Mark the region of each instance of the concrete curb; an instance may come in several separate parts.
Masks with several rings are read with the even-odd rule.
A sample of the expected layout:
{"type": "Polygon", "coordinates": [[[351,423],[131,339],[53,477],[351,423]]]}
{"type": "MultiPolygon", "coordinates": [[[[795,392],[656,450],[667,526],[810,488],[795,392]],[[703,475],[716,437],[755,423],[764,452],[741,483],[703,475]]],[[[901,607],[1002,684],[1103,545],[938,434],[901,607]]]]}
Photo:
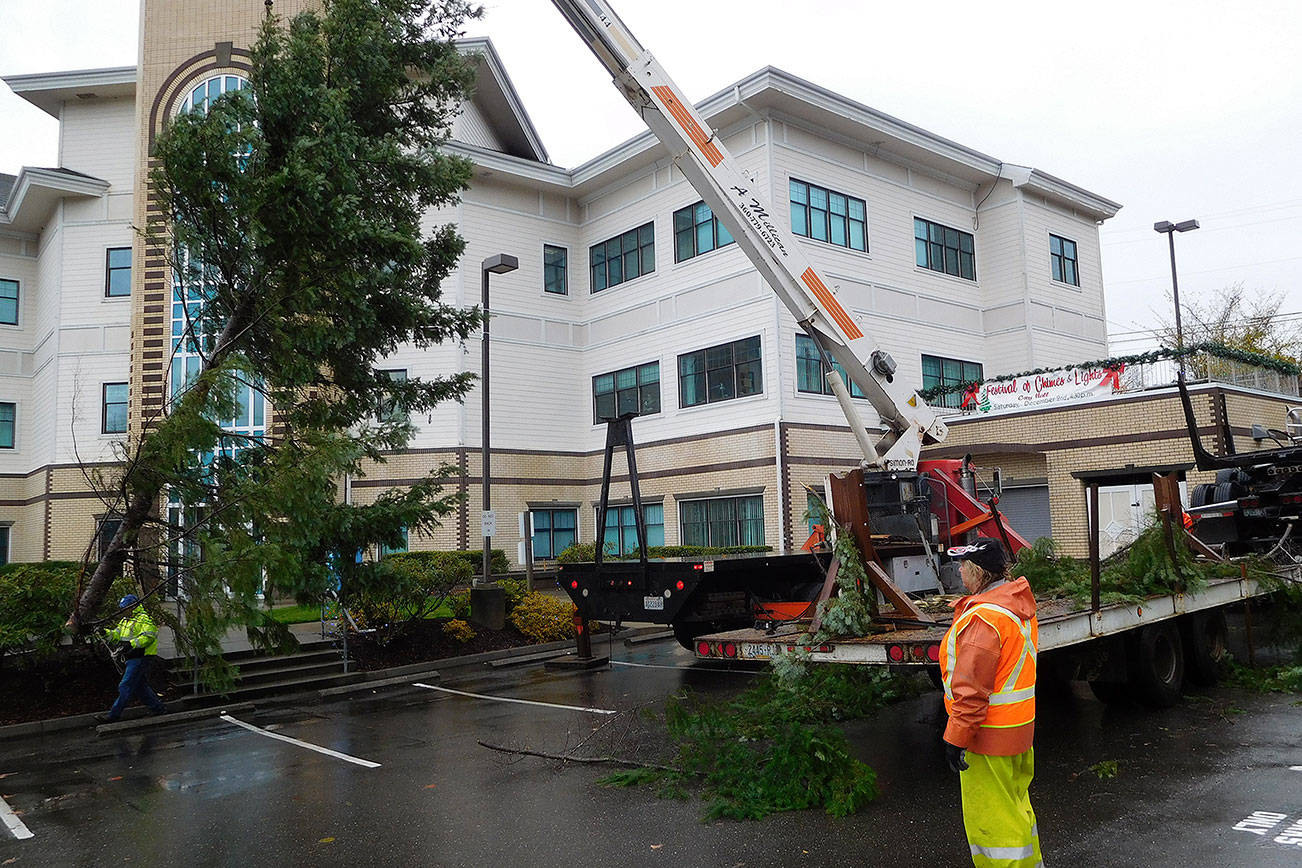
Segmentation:
{"type": "MultiPolygon", "coordinates": [[[[331,688],[264,697],[256,702],[247,702],[223,706],[216,704],[202,708],[155,716],[143,714],[143,709],[131,709],[140,716],[96,727],[95,714],[83,714],[0,726],[0,742],[94,726],[98,734],[105,735],[200,719],[232,710],[246,711],[257,707],[274,706],[314,699],[319,701],[379,687],[388,687],[415,680],[439,678],[441,672],[517,657],[536,656],[537,662],[573,648],[573,639],[429,661],[365,673],[363,681],[331,688]]],[[[632,635],[614,636],[630,644],[653,641],[672,636],[672,632],[663,632],[656,626],[645,628],[634,628],[620,631],[632,635]]]]}
{"type": "Polygon", "coordinates": [[[97,726],[96,731],[99,736],[112,735],[142,729],[152,729],[171,724],[184,723],[207,718],[214,718],[226,713],[252,710],[254,705],[251,701],[222,706],[218,705],[205,708],[118,721],[97,726]]]}

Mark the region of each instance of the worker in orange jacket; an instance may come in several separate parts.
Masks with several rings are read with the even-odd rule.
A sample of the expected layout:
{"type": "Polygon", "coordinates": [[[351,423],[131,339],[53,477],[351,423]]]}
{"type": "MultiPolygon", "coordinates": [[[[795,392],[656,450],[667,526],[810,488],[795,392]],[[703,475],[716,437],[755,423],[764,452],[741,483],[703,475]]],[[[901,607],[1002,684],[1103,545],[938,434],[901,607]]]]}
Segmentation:
{"type": "Polygon", "coordinates": [[[1035,598],[1025,578],[1010,578],[1008,555],[997,539],[979,538],[973,544],[949,549],[950,556],[959,560],[963,585],[970,595],[956,602],[954,620],[942,644],[940,664],[949,721],[944,734],[947,762],[960,776],[963,819],[974,865],[980,868],[1035,868],[1042,865],[1038,831],[1028,792],[1034,770],[1033,744],[1038,630],[1035,598]]]}

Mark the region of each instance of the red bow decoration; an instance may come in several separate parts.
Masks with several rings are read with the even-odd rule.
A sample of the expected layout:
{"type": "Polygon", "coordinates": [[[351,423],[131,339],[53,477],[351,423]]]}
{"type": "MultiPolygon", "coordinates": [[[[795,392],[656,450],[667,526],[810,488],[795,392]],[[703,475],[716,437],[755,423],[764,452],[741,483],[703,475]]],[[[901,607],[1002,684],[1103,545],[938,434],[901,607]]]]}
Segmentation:
{"type": "Polygon", "coordinates": [[[961,410],[967,408],[969,404],[978,402],[978,395],[980,388],[980,384],[975,382],[966,387],[960,407],[961,410]]]}
{"type": "Polygon", "coordinates": [[[1100,382],[1100,386],[1106,386],[1110,384],[1113,391],[1118,391],[1122,390],[1122,386],[1120,378],[1125,369],[1125,364],[1122,363],[1114,367],[1110,367],[1106,369],[1106,374],[1100,382]]]}

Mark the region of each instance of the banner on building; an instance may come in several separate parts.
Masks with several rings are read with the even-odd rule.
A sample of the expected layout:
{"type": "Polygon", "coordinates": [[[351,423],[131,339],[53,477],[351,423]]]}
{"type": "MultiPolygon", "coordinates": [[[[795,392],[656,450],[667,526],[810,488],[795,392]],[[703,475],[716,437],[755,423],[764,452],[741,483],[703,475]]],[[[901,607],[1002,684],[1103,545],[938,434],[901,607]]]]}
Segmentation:
{"type": "Polygon", "coordinates": [[[1009,380],[988,381],[974,385],[965,392],[961,406],[965,411],[984,413],[995,411],[1036,408],[1051,405],[1068,404],[1125,390],[1122,380],[1126,365],[1121,364],[1110,368],[1073,368],[1023,376],[1009,380]]]}

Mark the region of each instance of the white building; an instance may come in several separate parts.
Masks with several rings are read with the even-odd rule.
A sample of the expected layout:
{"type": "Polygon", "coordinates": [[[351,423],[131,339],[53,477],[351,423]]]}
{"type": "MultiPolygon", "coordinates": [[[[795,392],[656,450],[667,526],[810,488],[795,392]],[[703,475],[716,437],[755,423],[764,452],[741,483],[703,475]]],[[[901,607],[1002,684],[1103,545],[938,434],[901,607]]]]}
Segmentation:
{"type": "MultiPolygon", "coordinates": [[[[480,82],[455,127],[453,149],[476,162],[476,177],[457,208],[428,216],[428,226],[452,220],[468,242],[461,266],[445,285],[445,300],[465,306],[480,302],[480,260],[499,251],[519,257],[520,269],[492,277],[492,494],[499,517],[496,545],[516,557],[516,512],[534,511],[536,553],[545,558],[573,539],[592,542],[605,432],[597,408],[638,406],[643,414],[633,425],[653,542],[762,543],[782,550],[805,540],[806,491],[857,452],[844,419],[804,350],[795,322],[711,217],[658,141],[645,133],[571,170],[552,165],[490,42],[470,39],[464,48],[480,55],[480,82]]],[[[771,67],[726,86],[697,107],[791,226],[841,301],[897,360],[901,377],[919,387],[1107,355],[1098,227],[1119,205],[1055,177],[985,155],[771,67]]],[[[80,558],[107,511],[89,490],[80,465],[111,461],[125,421],[157,407],[166,388],[170,284],[161,261],[133,233],[150,207],[143,183],[149,142],[164,118],[208,81],[226,87],[243,74],[262,3],[249,2],[244,20],[194,0],[164,4],[147,0],[139,67],[7,77],[11,89],[60,121],[59,166],[0,176],[0,520],[10,559],[80,558]]],[[[447,461],[458,468],[449,484],[466,495],[460,514],[432,537],[408,540],[412,548],[479,548],[479,395],[423,418],[411,448],[352,485],[359,502],[447,461]]],[[[412,376],[480,368],[477,344],[398,352],[385,367],[412,376]]]]}

